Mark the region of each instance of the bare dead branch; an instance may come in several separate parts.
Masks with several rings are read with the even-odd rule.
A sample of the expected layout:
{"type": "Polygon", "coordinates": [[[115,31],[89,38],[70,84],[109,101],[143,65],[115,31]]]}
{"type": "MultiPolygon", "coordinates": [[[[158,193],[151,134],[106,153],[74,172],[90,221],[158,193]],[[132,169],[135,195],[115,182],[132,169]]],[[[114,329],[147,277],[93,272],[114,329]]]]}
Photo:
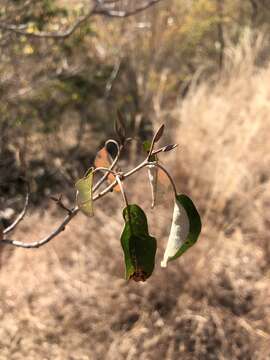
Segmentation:
{"type": "Polygon", "coordinates": [[[7,234],[16,228],[16,227],[23,219],[27,211],[29,203],[30,189],[30,187],[28,182],[26,182],[27,190],[26,196],[25,197],[25,201],[23,209],[16,219],[15,220],[10,226],[3,230],[3,234],[5,235],[7,234]]]}
{"type": "Polygon", "coordinates": [[[28,31],[28,24],[21,24],[17,25],[0,22],[0,30],[7,32],[12,32],[19,35],[23,35],[28,37],[43,38],[48,38],[63,39],[68,37],[74,33],[77,29],[91,17],[96,15],[109,17],[114,18],[124,18],[132,16],[145,10],[162,1],[163,0],[148,0],[142,5],[132,10],[128,11],[116,10],[112,9],[112,6],[120,0],[113,0],[111,1],[95,1],[95,5],[84,15],[78,18],[67,30],[60,32],[28,31]]]}
{"type": "MultiPolygon", "coordinates": [[[[77,205],[71,210],[69,212],[60,225],[47,236],[38,241],[27,243],[20,241],[5,238],[3,239],[0,238],[0,244],[7,244],[22,248],[29,249],[38,248],[46,244],[58,235],[63,231],[64,231],[66,226],[78,213],[80,211],[77,205]]],[[[93,197],[93,201],[96,201],[104,196],[110,192],[115,186],[119,185],[119,179],[121,182],[126,179],[150,164],[153,164],[148,162],[148,158],[147,158],[134,168],[130,170],[125,173],[118,174],[118,178],[104,189],[104,190],[97,194],[93,197]]],[[[174,187],[176,193],[176,189],[173,181],[166,169],[161,166],[159,166],[169,177],[174,187]]],[[[153,154],[157,154],[164,151],[164,147],[156,150],[151,153],[153,154]]],[[[110,172],[114,172],[111,168],[106,170],[106,176],[110,172]]],[[[116,162],[117,156],[114,161],[116,162]]]]}

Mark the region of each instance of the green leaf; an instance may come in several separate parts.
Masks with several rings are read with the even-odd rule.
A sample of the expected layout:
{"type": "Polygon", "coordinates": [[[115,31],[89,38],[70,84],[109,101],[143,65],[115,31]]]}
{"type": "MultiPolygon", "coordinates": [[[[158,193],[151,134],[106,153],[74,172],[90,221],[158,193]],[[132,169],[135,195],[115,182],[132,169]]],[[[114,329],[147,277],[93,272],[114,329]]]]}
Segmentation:
{"type": "Polygon", "coordinates": [[[173,215],[173,219],[169,237],[163,260],[161,263],[162,268],[167,266],[167,262],[175,259],[179,257],[195,244],[198,238],[201,231],[201,221],[200,216],[195,206],[192,201],[188,196],[182,194],[176,196],[173,215]]]}
{"type": "Polygon", "coordinates": [[[83,213],[87,216],[89,217],[93,216],[92,192],[93,178],[93,169],[89,169],[87,176],[81,179],[76,182],[75,187],[77,190],[77,202],[78,206],[83,213]]]}
{"type": "Polygon", "coordinates": [[[156,249],[156,239],[149,235],[146,215],[142,209],[134,204],[132,205],[128,205],[123,211],[123,215],[125,222],[125,226],[121,236],[121,243],[124,253],[126,273],[126,279],[132,279],[135,281],[144,281],[151,276],[154,269],[156,249]]]}

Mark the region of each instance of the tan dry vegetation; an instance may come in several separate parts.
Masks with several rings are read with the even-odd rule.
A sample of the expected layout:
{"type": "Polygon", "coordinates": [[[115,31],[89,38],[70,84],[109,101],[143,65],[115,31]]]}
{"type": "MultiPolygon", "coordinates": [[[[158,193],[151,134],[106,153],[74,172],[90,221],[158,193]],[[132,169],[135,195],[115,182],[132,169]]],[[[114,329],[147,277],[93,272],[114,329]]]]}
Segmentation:
{"type": "MultiPolygon", "coordinates": [[[[179,190],[192,195],[201,212],[203,220],[203,232],[198,244],[183,257],[162,270],[158,262],[154,275],[144,284],[128,283],[123,280],[122,256],[118,241],[122,226],[121,211],[115,207],[119,202],[112,193],[107,204],[96,203],[96,218],[89,220],[80,214],[60,237],[46,247],[35,251],[15,250],[7,262],[9,248],[2,253],[2,269],[0,277],[1,300],[0,359],[110,359],[138,359],[142,360],[163,359],[219,359],[270,360],[270,301],[269,280],[270,248],[269,244],[270,214],[270,144],[268,139],[270,131],[270,67],[256,68],[254,61],[242,47],[231,52],[230,76],[226,70],[218,81],[195,86],[183,103],[170,112],[177,124],[174,134],[181,147],[170,164],[176,177],[179,190]],[[235,58],[241,51],[243,66],[239,67],[235,58]]],[[[150,215],[151,232],[159,238],[160,248],[164,246],[169,230],[171,204],[152,213],[144,197],[146,183],[142,182],[135,196],[150,215]]],[[[52,209],[44,214],[28,216],[15,235],[32,240],[55,225],[57,217],[52,209]]],[[[160,261],[162,249],[157,253],[160,261]]],[[[159,116],[166,119],[165,112],[159,116]]]]}

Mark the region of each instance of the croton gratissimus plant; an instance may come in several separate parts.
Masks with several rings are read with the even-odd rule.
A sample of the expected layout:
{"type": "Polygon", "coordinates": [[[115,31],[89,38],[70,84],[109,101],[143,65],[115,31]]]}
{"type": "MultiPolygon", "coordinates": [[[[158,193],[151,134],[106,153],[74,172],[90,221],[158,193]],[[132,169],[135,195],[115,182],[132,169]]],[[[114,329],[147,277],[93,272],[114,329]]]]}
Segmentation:
{"type": "Polygon", "coordinates": [[[119,167],[119,160],[122,154],[133,139],[127,138],[123,115],[119,111],[115,126],[117,140],[109,139],[97,154],[93,164],[86,172],[84,176],[75,183],[76,198],[73,207],[67,207],[62,200],[62,195],[52,198],[67,214],[60,224],[50,233],[42,239],[32,242],[26,242],[8,238],[8,234],[12,232],[23,219],[27,211],[29,200],[29,186],[26,180],[27,192],[23,210],[11,224],[5,229],[0,228],[0,245],[7,244],[28,249],[38,248],[45,245],[60,234],[74,217],[80,212],[89,217],[94,216],[93,202],[102,198],[111,191],[122,194],[125,206],[123,211],[124,227],[121,236],[121,245],[124,253],[125,273],[126,279],[131,279],[138,282],[147,280],[154,271],[157,241],[149,232],[146,214],[139,205],[129,203],[125,192],[123,182],[129,177],[147,167],[151,189],[152,209],[160,202],[162,192],[159,190],[165,187],[166,193],[170,187],[174,193],[174,207],[171,228],[161,266],[166,268],[168,263],[180,257],[197,242],[201,229],[201,223],[200,216],[193,202],[187,195],[178,193],[175,183],[171,175],[159,160],[158,155],[169,152],[176,148],[178,144],[171,144],[156,148],[157,144],[161,139],[164,131],[164,124],[159,128],[151,141],[146,141],[141,145],[145,152],[145,158],[141,163],[129,170],[123,172],[119,167]],[[108,146],[115,146],[116,154],[113,159],[108,150],[108,146]]]}
{"type": "Polygon", "coordinates": [[[116,165],[123,150],[128,142],[133,139],[126,138],[126,131],[122,116],[119,112],[115,127],[116,133],[118,137],[118,143],[114,140],[108,140],[103,148],[97,154],[94,166],[89,169],[83,178],[78,180],[75,186],[77,191],[77,204],[80,210],[87,216],[93,216],[93,201],[97,199],[93,194],[100,185],[105,181],[109,184],[98,196],[109,190],[113,190],[122,193],[125,205],[123,212],[124,224],[124,228],[121,235],[121,245],[124,253],[125,271],[125,275],[126,279],[131,279],[135,281],[144,281],[150,277],[154,271],[157,242],[155,238],[149,234],[148,224],[146,215],[142,208],[138,205],[129,203],[124,189],[123,182],[126,178],[138,171],[146,167],[148,171],[148,175],[151,188],[152,204],[152,209],[156,204],[159,193],[158,187],[163,185],[161,183],[162,176],[169,180],[171,187],[174,192],[174,205],[172,222],[168,240],[161,266],[166,268],[168,263],[180,257],[191,247],[195,244],[201,231],[201,223],[200,216],[193,202],[187,195],[178,193],[174,182],[170,174],[158,160],[158,153],[167,152],[176,148],[177,144],[167,145],[155,150],[155,146],[162,137],[164,130],[163,124],[156,133],[151,141],[145,141],[142,145],[146,153],[146,158],[143,162],[133,169],[126,172],[116,169],[116,165]],[[107,149],[108,143],[113,143],[117,149],[116,159],[112,160],[107,149]],[[105,175],[94,185],[93,178],[98,171],[104,171],[105,175]]]}

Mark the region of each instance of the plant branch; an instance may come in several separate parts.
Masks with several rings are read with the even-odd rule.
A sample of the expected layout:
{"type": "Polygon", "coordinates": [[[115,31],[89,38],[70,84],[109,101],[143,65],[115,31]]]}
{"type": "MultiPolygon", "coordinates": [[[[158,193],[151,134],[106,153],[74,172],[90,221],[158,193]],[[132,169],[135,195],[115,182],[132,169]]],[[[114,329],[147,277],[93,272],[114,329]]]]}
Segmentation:
{"type": "Polygon", "coordinates": [[[64,210],[67,211],[68,214],[71,214],[72,213],[72,209],[70,209],[65,205],[64,204],[62,201],[62,194],[57,198],[53,196],[51,196],[51,199],[56,202],[57,205],[64,210]]]}
{"type": "Polygon", "coordinates": [[[164,0],[148,0],[142,5],[138,7],[133,10],[127,11],[114,10],[110,10],[105,8],[102,9],[102,8],[96,10],[95,14],[98,14],[103,15],[107,17],[124,18],[132,16],[147,9],[160,2],[164,0]]]}
{"type": "Polygon", "coordinates": [[[128,203],[127,197],[124,189],[122,181],[119,175],[116,175],[116,180],[120,188],[123,199],[125,203],[125,205],[127,208],[129,204],[128,203]]]}
{"type": "Polygon", "coordinates": [[[162,165],[157,162],[149,162],[148,165],[153,165],[161,169],[167,176],[170,181],[174,191],[176,197],[178,194],[177,189],[174,181],[170,174],[166,169],[166,168],[162,166],[162,165]]]}
{"type": "Polygon", "coordinates": [[[52,232],[46,237],[38,241],[33,242],[29,243],[25,243],[25,242],[8,239],[3,239],[0,243],[5,244],[9,244],[14,246],[23,248],[28,249],[38,248],[46,244],[51,240],[61,233],[61,232],[65,230],[65,226],[70,222],[73,217],[77,215],[79,208],[76,206],[72,211],[71,213],[67,215],[59,226],[52,232]]]}
{"type": "MultiPolygon", "coordinates": [[[[29,249],[38,248],[46,244],[58,235],[65,230],[66,225],[77,215],[79,211],[79,207],[75,206],[67,215],[59,226],[47,236],[40,240],[35,242],[27,243],[20,241],[9,239],[4,239],[0,240],[0,244],[7,244],[22,248],[29,249]]],[[[130,170],[125,173],[121,173],[121,178],[120,182],[124,181],[127,178],[131,176],[145,167],[154,163],[148,162],[147,158],[134,168],[130,170]]],[[[110,192],[114,187],[118,185],[118,179],[117,179],[109,185],[102,191],[93,197],[93,201],[96,201],[104,196],[110,192]]],[[[174,188],[175,194],[177,194],[176,188],[174,183],[170,175],[167,171],[162,165],[158,165],[168,176],[174,188]]],[[[155,154],[163,152],[165,147],[155,150],[155,154]]],[[[108,172],[112,171],[114,173],[111,169],[103,168],[108,172]]]]}
{"type": "Polygon", "coordinates": [[[102,167],[97,167],[99,168],[95,168],[93,171],[93,175],[94,174],[99,171],[104,171],[108,173],[110,173],[116,177],[117,175],[117,173],[111,169],[110,168],[102,167]]]}
{"type": "Polygon", "coordinates": [[[25,201],[23,209],[16,219],[15,220],[10,226],[3,230],[3,235],[5,235],[7,234],[16,228],[16,227],[23,219],[27,211],[29,203],[30,191],[30,187],[28,182],[26,182],[27,189],[26,198],[25,196],[25,201]]]}

